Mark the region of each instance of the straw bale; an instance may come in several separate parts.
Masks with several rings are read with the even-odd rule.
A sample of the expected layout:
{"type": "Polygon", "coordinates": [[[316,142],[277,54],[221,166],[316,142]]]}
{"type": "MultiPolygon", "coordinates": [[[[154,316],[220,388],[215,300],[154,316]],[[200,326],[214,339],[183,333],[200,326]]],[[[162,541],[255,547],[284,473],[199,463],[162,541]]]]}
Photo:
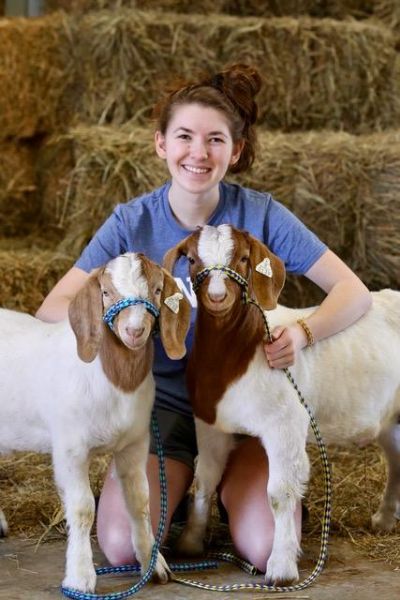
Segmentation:
{"type": "Polygon", "coordinates": [[[58,248],[76,257],[117,203],[126,201],[160,185],[167,179],[167,172],[163,162],[155,159],[153,136],[151,130],[126,127],[121,129],[102,127],[81,127],[74,128],[68,135],[50,140],[53,151],[50,157],[55,164],[59,164],[57,149],[60,143],[61,153],[69,152],[73,155],[74,167],[66,179],[66,189],[63,201],[55,206],[53,196],[43,195],[43,216],[46,226],[64,233],[65,237],[58,248]]]}
{"type": "Polygon", "coordinates": [[[65,108],[73,74],[72,66],[70,36],[67,25],[67,20],[60,14],[39,18],[5,18],[0,20],[0,79],[2,83],[2,92],[0,96],[0,137],[5,138],[10,136],[29,137],[37,133],[45,132],[68,121],[68,115],[65,108]]]}
{"type": "Polygon", "coordinates": [[[36,192],[36,181],[34,163],[33,149],[26,144],[16,141],[0,141],[0,235],[11,235],[27,233],[36,219],[40,209],[36,192]]]}
{"type": "Polygon", "coordinates": [[[70,12],[82,14],[86,12],[107,9],[118,10],[123,7],[151,10],[155,9],[168,12],[205,14],[212,13],[225,13],[243,16],[260,16],[264,17],[283,16],[295,16],[308,15],[322,17],[342,18],[349,16],[360,18],[365,18],[374,12],[374,0],[324,0],[316,2],[316,0],[269,0],[259,0],[44,0],[44,11],[49,12],[60,9],[70,12]]]}
{"type": "Polygon", "coordinates": [[[353,21],[340,22],[329,19],[292,18],[288,17],[269,19],[215,15],[211,21],[207,16],[160,13],[149,11],[122,10],[114,13],[109,11],[88,14],[82,18],[76,43],[76,53],[80,58],[81,105],[76,107],[80,122],[104,124],[109,123],[119,124],[131,119],[141,122],[149,113],[166,81],[178,76],[191,78],[200,70],[212,71],[235,61],[249,62],[258,65],[266,83],[260,96],[260,122],[273,129],[298,130],[325,128],[346,130],[359,133],[397,126],[400,114],[399,85],[400,79],[396,64],[395,37],[384,27],[353,21]]]}
{"type": "MultiPolygon", "coordinates": [[[[259,137],[258,157],[252,171],[230,179],[262,191],[269,191],[319,235],[324,242],[354,269],[371,289],[386,287],[399,287],[400,257],[400,134],[396,132],[360,136],[331,132],[314,132],[302,134],[282,134],[262,132],[259,137]]],[[[51,225],[58,218],[54,226],[65,231],[65,236],[58,249],[76,257],[116,204],[146,192],[163,183],[168,177],[164,162],[155,157],[151,130],[138,128],[82,127],[71,130],[66,140],[71,144],[75,165],[70,173],[60,219],[54,211],[53,198],[43,198],[47,222],[51,225]]],[[[317,286],[290,276],[281,301],[291,306],[320,302],[322,297],[317,286]]]]}
{"type": "MultiPolygon", "coordinates": [[[[67,255],[40,247],[40,241],[36,240],[29,248],[18,243],[15,249],[5,249],[0,244],[0,307],[18,310],[34,314],[47,294],[61,277],[73,264],[72,258],[67,255]]],[[[46,246],[45,239],[41,245],[46,246]]]]}

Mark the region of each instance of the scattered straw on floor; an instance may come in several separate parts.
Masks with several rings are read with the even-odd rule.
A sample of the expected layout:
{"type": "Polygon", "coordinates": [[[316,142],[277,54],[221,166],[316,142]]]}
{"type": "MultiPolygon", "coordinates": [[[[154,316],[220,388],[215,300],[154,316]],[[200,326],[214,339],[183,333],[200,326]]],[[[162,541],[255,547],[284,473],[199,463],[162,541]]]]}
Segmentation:
{"type": "MultiPolygon", "coordinates": [[[[377,560],[384,560],[400,566],[400,524],[392,534],[374,534],[370,528],[370,518],[378,506],[385,480],[385,467],[382,455],[374,444],[360,449],[356,447],[345,448],[329,447],[328,454],[332,465],[333,479],[333,512],[331,536],[350,539],[359,554],[377,560]]],[[[43,542],[55,535],[65,535],[65,525],[57,494],[53,483],[50,459],[46,456],[30,453],[0,458],[0,473],[1,503],[9,521],[12,535],[23,535],[43,542]]],[[[303,546],[318,541],[324,494],[318,449],[311,445],[309,449],[312,466],[312,477],[305,501],[310,513],[309,519],[304,523],[303,546]]],[[[91,468],[91,481],[95,494],[99,494],[110,457],[94,459],[91,468]]],[[[227,527],[219,524],[218,513],[215,506],[213,511],[211,537],[212,543],[231,545],[227,527]]]]}

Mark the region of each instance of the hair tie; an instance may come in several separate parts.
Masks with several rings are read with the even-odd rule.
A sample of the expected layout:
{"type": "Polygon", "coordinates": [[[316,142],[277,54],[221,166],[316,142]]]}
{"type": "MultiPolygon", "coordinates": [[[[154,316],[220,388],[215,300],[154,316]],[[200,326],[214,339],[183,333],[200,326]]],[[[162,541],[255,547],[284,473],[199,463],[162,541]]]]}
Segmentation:
{"type": "Polygon", "coordinates": [[[210,82],[210,86],[215,88],[219,90],[219,91],[223,91],[223,84],[224,78],[222,74],[221,73],[217,73],[211,78],[210,82]]]}

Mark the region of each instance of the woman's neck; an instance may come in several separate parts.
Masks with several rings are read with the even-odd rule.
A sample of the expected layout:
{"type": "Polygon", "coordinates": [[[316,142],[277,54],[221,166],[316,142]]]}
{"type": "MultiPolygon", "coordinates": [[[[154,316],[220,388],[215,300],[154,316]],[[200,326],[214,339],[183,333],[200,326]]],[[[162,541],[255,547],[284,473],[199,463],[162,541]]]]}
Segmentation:
{"type": "Polygon", "coordinates": [[[202,194],[193,194],[181,189],[176,189],[172,183],[168,196],[169,203],[173,214],[178,223],[186,229],[191,231],[197,227],[207,224],[210,218],[217,208],[219,201],[219,191],[218,187],[211,190],[210,192],[202,194]]]}

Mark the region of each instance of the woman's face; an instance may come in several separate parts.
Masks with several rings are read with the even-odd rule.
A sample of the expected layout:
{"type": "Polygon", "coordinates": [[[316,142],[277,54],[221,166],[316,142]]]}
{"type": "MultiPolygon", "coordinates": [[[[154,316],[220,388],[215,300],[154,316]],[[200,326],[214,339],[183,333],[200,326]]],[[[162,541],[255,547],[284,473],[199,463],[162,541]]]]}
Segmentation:
{"type": "Polygon", "coordinates": [[[214,189],[224,177],[230,165],[234,164],[239,158],[243,143],[239,142],[234,145],[227,119],[223,113],[213,108],[194,103],[176,106],[164,136],[157,130],[155,138],[157,155],[166,160],[174,185],[187,192],[194,194],[202,194],[207,193],[214,189]]]}

